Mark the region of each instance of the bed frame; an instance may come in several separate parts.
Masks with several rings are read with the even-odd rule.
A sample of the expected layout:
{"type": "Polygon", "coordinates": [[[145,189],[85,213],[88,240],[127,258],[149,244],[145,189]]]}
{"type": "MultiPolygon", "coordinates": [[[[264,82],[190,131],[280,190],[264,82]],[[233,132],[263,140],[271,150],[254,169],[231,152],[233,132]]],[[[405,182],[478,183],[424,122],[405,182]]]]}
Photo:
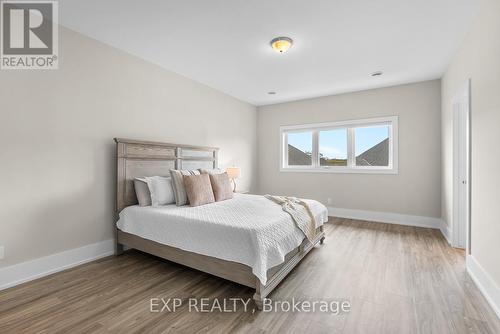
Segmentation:
{"type": "MultiPolygon", "coordinates": [[[[169,176],[169,169],[193,169],[204,168],[209,169],[218,167],[218,148],[143,141],[115,138],[117,153],[116,221],[120,211],[126,207],[137,203],[133,182],[133,178],[144,176],[169,176]]],[[[268,279],[266,285],[262,285],[259,279],[254,276],[250,267],[239,263],[220,259],[191,252],[168,246],[127,233],[117,229],[115,223],[116,236],[115,255],[122,254],[124,246],[138,250],[196,269],[240,284],[256,289],[253,298],[258,308],[262,310],[262,302],[273,290],[313,247],[319,243],[323,243],[325,235],[322,227],[318,228],[315,240],[311,243],[305,238],[301,245],[287,254],[283,263],[268,270],[267,275],[268,279]]]]}

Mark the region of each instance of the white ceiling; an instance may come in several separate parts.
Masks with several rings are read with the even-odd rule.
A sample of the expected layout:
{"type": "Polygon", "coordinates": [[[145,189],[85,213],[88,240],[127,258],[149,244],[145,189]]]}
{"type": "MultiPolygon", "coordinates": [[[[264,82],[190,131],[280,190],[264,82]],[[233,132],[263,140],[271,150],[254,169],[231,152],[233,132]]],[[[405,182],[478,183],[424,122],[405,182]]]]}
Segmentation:
{"type": "Polygon", "coordinates": [[[192,0],[84,0],[60,0],[60,23],[65,26],[252,104],[261,105],[439,78],[464,37],[476,7],[477,0],[192,0]],[[268,45],[273,36],[289,35],[294,41],[294,45],[287,54],[277,54],[268,45]],[[385,74],[380,77],[371,77],[370,73],[381,70],[385,74]],[[267,95],[268,91],[276,91],[277,95],[267,95]]]}

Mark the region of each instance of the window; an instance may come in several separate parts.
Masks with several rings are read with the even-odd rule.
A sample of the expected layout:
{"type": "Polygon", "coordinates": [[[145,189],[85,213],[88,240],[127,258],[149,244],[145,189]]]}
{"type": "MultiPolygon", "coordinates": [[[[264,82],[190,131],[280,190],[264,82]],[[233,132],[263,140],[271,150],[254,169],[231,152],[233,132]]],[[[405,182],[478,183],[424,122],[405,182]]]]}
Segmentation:
{"type": "Polygon", "coordinates": [[[281,171],[335,172],[344,173],[397,173],[397,145],[398,117],[386,117],[383,118],[291,126],[284,126],[280,128],[281,144],[281,171]]]}

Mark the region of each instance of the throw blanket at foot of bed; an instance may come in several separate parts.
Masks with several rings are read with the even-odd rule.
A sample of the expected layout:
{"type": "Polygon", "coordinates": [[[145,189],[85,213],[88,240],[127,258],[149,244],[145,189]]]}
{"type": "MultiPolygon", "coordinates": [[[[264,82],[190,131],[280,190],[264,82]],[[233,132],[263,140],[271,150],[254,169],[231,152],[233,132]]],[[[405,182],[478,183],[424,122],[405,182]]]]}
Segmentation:
{"type": "Polygon", "coordinates": [[[304,234],[311,243],[314,239],[316,234],[316,224],[314,216],[311,211],[307,203],[295,197],[281,196],[265,195],[266,198],[276,203],[282,207],[282,210],[286,212],[290,215],[297,226],[304,234]]]}

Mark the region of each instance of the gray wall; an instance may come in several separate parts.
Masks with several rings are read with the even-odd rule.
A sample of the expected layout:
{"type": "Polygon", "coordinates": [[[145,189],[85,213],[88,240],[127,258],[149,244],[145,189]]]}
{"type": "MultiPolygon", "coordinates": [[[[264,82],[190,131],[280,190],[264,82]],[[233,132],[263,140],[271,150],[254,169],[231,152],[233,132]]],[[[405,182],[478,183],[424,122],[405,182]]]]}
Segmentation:
{"type": "Polygon", "coordinates": [[[442,80],[442,131],[443,171],[442,214],[449,225],[452,221],[453,179],[453,152],[452,123],[453,119],[451,99],[467,79],[471,78],[471,142],[471,245],[472,255],[500,287],[500,264],[499,260],[500,248],[499,238],[500,234],[500,209],[498,196],[500,187],[500,151],[499,147],[500,141],[500,0],[481,0],[480,10],[474,23],[462,46],[453,59],[442,80]]]}
{"type": "Polygon", "coordinates": [[[426,82],[325,97],[267,106],[258,108],[259,174],[259,192],[266,193],[293,195],[316,199],[327,205],[327,197],[333,200],[332,206],[336,208],[367,210],[433,217],[441,217],[440,191],[441,183],[440,111],[441,105],[440,80],[426,82]],[[369,118],[399,115],[399,175],[367,174],[295,173],[279,171],[279,126],[288,125],[369,118]]]}
{"type": "Polygon", "coordinates": [[[256,108],[226,95],[64,28],[60,29],[60,69],[52,71],[0,71],[0,174],[3,178],[0,199],[0,245],[5,245],[5,259],[0,261],[0,267],[17,263],[112,238],[115,188],[115,166],[113,137],[120,137],[220,147],[220,167],[235,165],[242,167],[243,178],[237,183],[241,190],[254,187],[256,171],[256,108]]]}

